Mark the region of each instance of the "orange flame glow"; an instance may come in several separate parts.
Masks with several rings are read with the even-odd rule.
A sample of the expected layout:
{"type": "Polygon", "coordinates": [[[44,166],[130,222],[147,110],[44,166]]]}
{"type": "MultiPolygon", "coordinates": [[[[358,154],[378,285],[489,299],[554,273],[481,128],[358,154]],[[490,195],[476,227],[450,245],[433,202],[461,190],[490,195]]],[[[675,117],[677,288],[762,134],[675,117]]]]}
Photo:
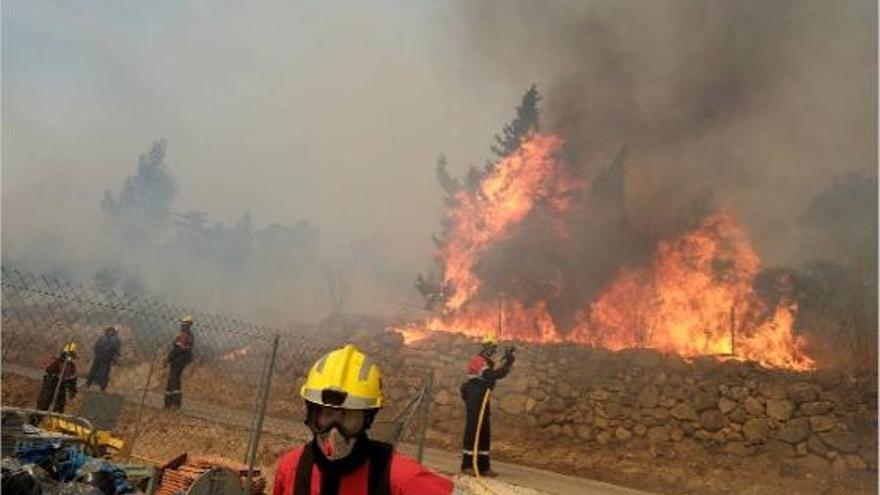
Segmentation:
{"type": "MultiPolygon", "coordinates": [[[[752,289],[761,264],[744,229],[728,211],[710,215],[694,230],[658,243],[649,264],[624,267],[594,300],[584,302],[571,327],[558,328],[544,300],[529,302],[507,298],[493,305],[478,297],[482,284],[476,270],[481,258],[493,245],[508,238],[513,230],[538,206],[562,213],[570,206],[571,192],[584,186],[571,177],[559,159],[562,141],[553,135],[535,134],[524,142],[518,151],[498,163],[482,180],[477,189],[457,192],[454,205],[447,213],[450,229],[445,243],[436,256],[443,270],[444,304],[442,316],[399,329],[407,344],[428,336],[433,331],[453,331],[477,337],[502,330],[502,337],[540,343],[569,342],[600,346],[615,350],[631,347],[648,347],[688,356],[723,355],[760,362],[765,365],[798,369],[810,369],[815,363],[803,353],[803,341],[792,332],[797,308],[788,302],[769,308],[752,289]]],[[[561,240],[568,234],[559,226],[561,240]]],[[[561,285],[550,290],[565,291],[561,285]]]]}
{"type": "Polygon", "coordinates": [[[535,207],[536,202],[543,199],[551,208],[562,209],[567,207],[566,192],[571,189],[571,182],[566,180],[556,157],[562,144],[556,136],[539,134],[522,144],[519,150],[498,164],[490,175],[483,179],[477,192],[461,191],[454,197],[458,205],[449,215],[453,226],[449,240],[442,250],[439,256],[444,267],[444,284],[453,290],[447,298],[445,308],[448,313],[458,311],[476,295],[480,287],[480,281],[474,273],[475,264],[488,247],[507,236],[511,228],[521,221],[535,207]]]}
{"type": "Polygon", "coordinates": [[[228,361],[235,361],[240,359],[250,354],[251,349],[251,345],[247,345],[245,346],[228,352],[222,356],[221,355],[221,360],[228,361]]]}
{"type": "Polygon", "coordinates": [[[588,315],[570,336],[573,340],[589,342],[613,349],[636,346],[645,346],[689,356],[710,354],[734,356],[754,360],[767,365],[794,368],[809,368],[814,364],[802,351],[803,344],[792,332],[796,307],[785,303],[769,311],[752,288],[760,263],[747,235],[729,212],[708,216],[697,229],[675,239],[660,242],[650,267],[622,272],[605,292],[590,305],[588,315]]]}

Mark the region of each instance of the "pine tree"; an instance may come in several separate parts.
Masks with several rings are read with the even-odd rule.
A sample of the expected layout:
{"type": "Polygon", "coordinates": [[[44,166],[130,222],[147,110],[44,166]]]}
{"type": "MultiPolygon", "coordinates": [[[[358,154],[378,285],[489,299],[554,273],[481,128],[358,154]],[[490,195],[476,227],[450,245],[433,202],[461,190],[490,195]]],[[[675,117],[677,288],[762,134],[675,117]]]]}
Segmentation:
{"type": "MultiPolygon", "coordinates": [[[[533,83],[523,96],[520,104],[516,109],[516,118],[502,127],[502,135],[494,135],[495,145],[491,145],[491,150],[499,159],[503,159],[518,149],[524,139],[532,132],[538,130],[538,120],[539,114],[538,103],[541,97],[533,83]]],[[[454,207],[456,200],[455,195],[464,188],[470,194],[475,194],[484,178],[493,171],[496,162],[488,161],[484,167],[470,166],[462,179],[452,177],[447,170],[447,161],[444,154],[438,158],[435,170],[438,181],[445,194],[446,207],[454,207]]],[[[428,309],[434,309],[442,307],[445,298],[442,278],[430,273],[418,274],[414,285],[423,298],[428,309]]],[[[446,244],[450,228],[448,221],[444,221],[439,235],[433,235],[432,239],[438,250],[446,244]]]]}
{"type": "Polygon", "coordinates": [[[516,108],[517,114],[514,120],[503,127],[502,134],[493,136],[497,144],[491,146],[491,150],[501,159],[505,158],[518,149],[523,139],[531,132],[538,130],[539,126],[538,120],[539,116],[538,102],[540,101],[541,97],[537,90],[536,85],[533,83],[523,96],[520,105],[516,108]]]}
{"type": "Polygon", "coordinates": [[[153,143],[149,152],[139,156],[136,173],[127,178],[119,194],[115,197],[107,190],[101,202],[101,207],[108,221],[108,226],[112,233],[128,248],[143,250],[151,246],[168,224],[170,216],[170,207],[177,190],[175,180],[168,170],[165,160],[166,150],[166,141],[161,139],[153,143]]]}
{"type": "Polygon", "coordinates": [[[436,175],[441,187],[449,198],[453,196],[462,188],[460,181],[450,176],[446,168],[447,166],[447,160],[444,154],[441,154],[438,158],[436,164],[436,175]]]}

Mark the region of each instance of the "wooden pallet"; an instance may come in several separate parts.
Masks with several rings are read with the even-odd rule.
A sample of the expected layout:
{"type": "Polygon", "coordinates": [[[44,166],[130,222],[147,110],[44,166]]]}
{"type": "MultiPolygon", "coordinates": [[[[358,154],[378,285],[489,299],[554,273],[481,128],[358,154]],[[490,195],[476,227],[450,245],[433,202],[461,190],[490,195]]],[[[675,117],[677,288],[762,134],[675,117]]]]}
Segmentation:
{"type": "MultiPolygon", "coordinates": [[[[166,463],[162,468],[161,481],[154,495],[175,495],[186,492],[193,484],[198,479],[216,467],[223,468],[233,472],[239,479],[243,487],[247,476],[247,465],[215,456],[188,456],[185,452],[166,463]]],[[[265,495],[267,486],[266,480],[261,474],[259,470],[255,469],[252,474],[252,487],[250,491],[251,495],[265,495]]]]}

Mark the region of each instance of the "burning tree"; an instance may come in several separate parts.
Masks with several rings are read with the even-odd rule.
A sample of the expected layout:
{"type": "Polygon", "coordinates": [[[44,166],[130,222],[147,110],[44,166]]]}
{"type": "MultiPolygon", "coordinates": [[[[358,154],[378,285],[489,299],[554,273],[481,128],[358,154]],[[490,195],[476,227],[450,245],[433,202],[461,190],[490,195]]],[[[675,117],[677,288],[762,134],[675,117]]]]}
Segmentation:
{"type": "Polygon", "coordinates": [[[502,319],[504,337],[539,342],[571,342],[615,348],[646,346],[687,355],[735,355],[771,365],[798,368],[811,367],[813,361],[803,353],[803,340],[792,331],[797,307],[786,299],[769,306],[752,287],[761,265],[749,237],[732,212],[713,208],[711,201],[694,201],[678,227],[660,236],[635,230],[627,216],[624,160],[627,149],[622,146],[609,165],[596,171],[586,166],[567,164],[563,138],[537,129],[537,90],[532,86],[524,97],[516,120],[505,127],[504,137],[496,137],[499,159],[477,173],[472,168],[463,184],[447,174],[445,158],[438,161],[438,177],[447,195],[443,223],[435,254],[440,276],[419,276],[415,284],[429,306],[438,310],[438,317],[408,329],[449,330],[476,335],[497,331],[502,319]]]}
{"type": "MultiPolygon", "coordinates": [[[[464,196],[460,194],[464,186],[472,193],[478,191],[482,181],[494,172],[498,163],[517,151],[525,140],[538,129],[539,108],[538,103],[541,97],[533,83],[523,96],[520,104],[516,109],[516,117],[502,128],[502,133],[494,136],[495,144],[490,146],[491,151],[497,156],[498,160],[488,162],[482,170],[474,166],[470,167],[464,182],[450,176],[447,170],[447,158],[441,154],[436,163],[436,173],[437,179],[445,194],[444,202],[447,207],[453,208],[457,206],[464,196]]],[[[427,275],[417,274],[415,286],[425,300],[427,309],[438,308],[446,297],[444,293],[443,285],[430,271],[427,275]]],[[[438,249],[447,244],[452,224],[445,218],[440,236],[432,238],[438,249]]]]}

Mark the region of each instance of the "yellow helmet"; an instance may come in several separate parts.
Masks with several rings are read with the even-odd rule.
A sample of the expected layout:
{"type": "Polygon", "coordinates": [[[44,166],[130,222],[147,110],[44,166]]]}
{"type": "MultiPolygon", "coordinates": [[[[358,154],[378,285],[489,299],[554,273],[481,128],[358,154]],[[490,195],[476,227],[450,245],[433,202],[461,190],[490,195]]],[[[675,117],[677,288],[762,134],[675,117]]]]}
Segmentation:
{"type": "Polygon", "coordinates": [[[489,335],[484,336],[481,341],[481,344],[485,346],[497,346],[498,342],[498,340],[497,336],[493,334],[489,334],[489,335]]]}
{"type": "Polygon", "coordinates": [[[64,346],[62,350],[65,353],[69,354],[74,355],[77,353],[78,347],[76,343],[74,342],[70,342],[64,346]]]}
{"type": "Polygon", "coordinates": [[[193,324],[193,317],[189,315],[186,315],[181,318],[180,322],[184,324],[193,324]]]}
{"type": "Polygon", "coordinates": [[[347,409],[376,409],[383,406],[383,398],[381,387],[381,373],[377,364],[353,345],[349,344],[341,348],[330,352],[322,357],[311,367],[306,381],[301,390],[301,395],[305,400],[316,404],[347,409]]]}

